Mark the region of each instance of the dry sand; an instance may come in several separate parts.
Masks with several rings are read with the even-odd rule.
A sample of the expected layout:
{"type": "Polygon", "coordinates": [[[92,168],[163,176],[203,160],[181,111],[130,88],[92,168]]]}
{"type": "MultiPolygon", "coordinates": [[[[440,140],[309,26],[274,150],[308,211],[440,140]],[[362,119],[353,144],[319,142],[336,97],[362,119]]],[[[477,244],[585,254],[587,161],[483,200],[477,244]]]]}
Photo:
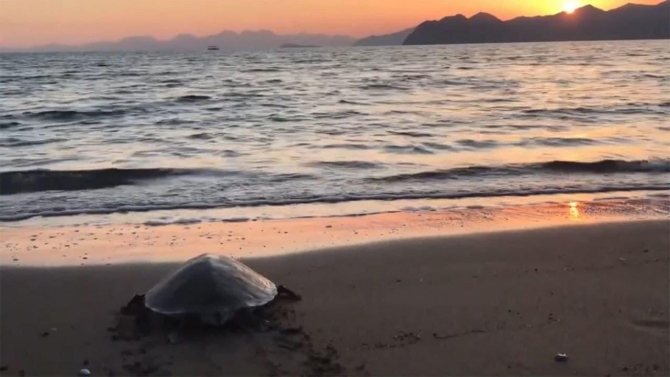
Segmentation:
{"type": "MultiPolygon", "coordinates": [[[[3,266],[0,271],[1,354],[2,375],[17,375],[21,369],[27,375],[75,375],[84,364],[96,375],[154,374],[159,375],[590,375],[669,375],[669,286],[670,222],[664,221],[590,225],[384,242],[277,257],[244,261],[264,275],[301,293],[303,301],[289,305],[282,325],[304,329],[294,336],[272,332],[203,333],[170,345],[160,333],[134,341],[113,340],[107,328],[115,325],[115,312],[136,293],[145,291],[175,266],[171,264],[148,264],[44,268],[3,266]],[[568,362],[554,362],[555,353],[568,353],[568,362]]],[[[187,244],[189,248],[198,249],[199,244],[187,244]]]]}

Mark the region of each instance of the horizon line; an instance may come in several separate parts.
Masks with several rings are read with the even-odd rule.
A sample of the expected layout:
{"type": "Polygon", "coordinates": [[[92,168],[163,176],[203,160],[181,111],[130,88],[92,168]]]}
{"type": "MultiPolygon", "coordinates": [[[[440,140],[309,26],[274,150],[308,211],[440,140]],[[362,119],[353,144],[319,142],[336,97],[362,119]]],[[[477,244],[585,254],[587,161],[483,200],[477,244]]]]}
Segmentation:
{"type": "MultiPolygon", "coordinates": [[[[437,21],[449,17],[456,17],[460,16],[470,19],[479,14],[488,14],[504,22],[522,18],[549,17],[566,13],[565,11],[531,16],[520,15],[506,19],[485,11],[479,11],[467,17],[463,12],[445,16],[437,19],[427,19],[415,25],[402,28],[391,32],[368,34],[359,37],[349,34],[330,34],[322,32],[312,32],[304,31],[281,34],[269,29],[244,29],[238,30],[224,29],[215,33],[199,34],[195,34],[187,32],[180,32],[175,34],[168,38],[161,38],[151,35],[129,35],[113,39],[104,39],[75,44],[55,42],[26,46],[6,45],[0,45],[0,50],[8,50],[18,52],[50,47],[71,47],[75,48],[94,44],[107,43],[118,43],[128,39],[137,38],[150,38],[157,42],[169,42],[181,36],[186,36],[198,38],[202,38],[211,37],[223,34],[234,34],[238,36],[248,33],[270,33],[276,36],[285,37],[305,35],[312,36],[320,36],[332,38],[344,38],[351,39],[353,43],[362,39],[396,33],[400,31],[415,28],[425,22],[437,21]]],[[[616,7],[608,9],[602,9],[589,4],[579,7],[575,12],[585,8],[594,8],[606,11],[611,11],[631,5],[656,6],[666,3],[670,3],[670,0],[661,0],[654,5],[649,5],[632,2],[616,7]]]]}

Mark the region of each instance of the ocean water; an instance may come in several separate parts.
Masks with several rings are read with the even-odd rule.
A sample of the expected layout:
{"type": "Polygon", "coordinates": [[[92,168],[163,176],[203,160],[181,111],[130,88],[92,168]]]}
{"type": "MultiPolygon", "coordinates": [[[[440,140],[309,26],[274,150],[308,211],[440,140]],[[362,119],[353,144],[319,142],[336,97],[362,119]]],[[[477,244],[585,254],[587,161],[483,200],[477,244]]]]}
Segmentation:
{"type": "Polygon", "coordinates": [[[0,54],[0,221],[14,221],[31,217],[180,209],[236,208],[237,213],[256,206],[282,207],[308,203],[345,204],[351,209],[357,201],[370,201],[518,197],[558,194],[614,193],[618,196],[670,198],[670,45],[665,41],[639,41],[325,49],[292,49],[252,53],[106,53],[0,54]]]}

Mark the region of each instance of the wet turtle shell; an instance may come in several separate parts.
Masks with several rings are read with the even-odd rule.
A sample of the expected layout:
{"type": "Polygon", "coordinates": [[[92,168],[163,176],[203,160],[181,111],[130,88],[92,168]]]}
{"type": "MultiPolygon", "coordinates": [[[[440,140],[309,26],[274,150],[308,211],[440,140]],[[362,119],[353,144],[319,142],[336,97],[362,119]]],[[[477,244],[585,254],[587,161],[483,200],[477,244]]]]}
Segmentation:
{"type": "Polygon", "coordinates": [[[165,315],[173,316],[178,315],[197,315],[203,323],[216,325],[222,325],[238,311],[242,309],[262,306],[273,300],[277,294],[277,288],[275,284],[242,263],[229,257],[210,254],[204,254],[188,261],[181,267],[165,278],[148,291],[145,296],[145,306],[155,312],[165,315]]]}

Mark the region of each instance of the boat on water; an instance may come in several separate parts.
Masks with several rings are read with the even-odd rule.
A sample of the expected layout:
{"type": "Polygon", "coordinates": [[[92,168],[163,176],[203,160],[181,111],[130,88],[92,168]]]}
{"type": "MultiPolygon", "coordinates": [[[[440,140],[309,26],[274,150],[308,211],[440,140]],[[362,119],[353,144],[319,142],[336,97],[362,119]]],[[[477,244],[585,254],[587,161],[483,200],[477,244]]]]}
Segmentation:
{"type": "Polygon", "coordinates": [[[207,50],[210,51],[219,51],[219,47],[217,46],[208,46],[207,50]]]}

